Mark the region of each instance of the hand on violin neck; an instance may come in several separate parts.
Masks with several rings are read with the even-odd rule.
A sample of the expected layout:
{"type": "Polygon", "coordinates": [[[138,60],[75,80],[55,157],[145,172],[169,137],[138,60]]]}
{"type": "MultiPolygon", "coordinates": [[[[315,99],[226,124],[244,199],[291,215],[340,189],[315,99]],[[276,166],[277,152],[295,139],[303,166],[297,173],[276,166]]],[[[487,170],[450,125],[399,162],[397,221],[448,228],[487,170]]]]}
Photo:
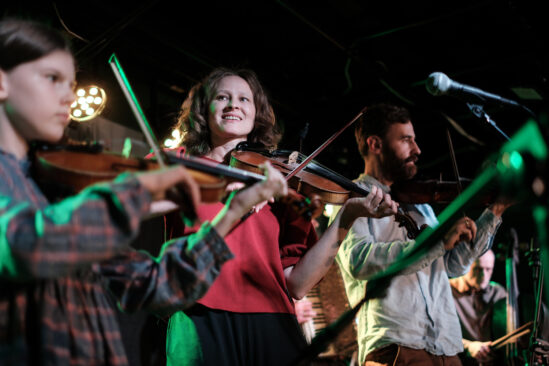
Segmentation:
{"type": "Polygon", "coordinates": [[[261,205],[262,208],[268,201],[274,201],[274,199],[288,194],[288,188],[287,183],[282,174],[269,163],[267,162],[259,166],[263,171],[265,179],[251,186],[240,191],[233,199],[231,203],[231,208],[242,211],[242,216],[256,206],[261,205]]]}
{"type": "Polygon", "coordinates": [[[179,208],[187,221],[189,225],[197,219],[196,211],[200,201],[200,190],[198,185],[183,166],[172,166],[172,167],[136,174],[137,178],[144,187],[150,192],[153,202],[151,209],[152,214],[165,213],[179,208]]]}
{"type": "Polygon", "coordinates": [[[477,227],[474,221],[467,217],[463,217],[453,224],[453,225],[443,238],[444,246],[445,250],[452,250],[458,242],[463,241],[468,242],[472,242],[476,236],[477,231],[477,227]]]}
{"type": "Polygon", "coordinates": [[[200,200],[200,190],[198,185],[183,166],[172,166],[167,168],[135,174],[137,178],[144,188],[149,191],[152,197],[153,201],[170,200],[179,205],[183,203],[191,204],[194,208],[198,207],[200,200]],[[178,188],[174,190],[171,189],[178,188]]]}
{"type": "Polygon", "coordinates": [[[390,195],[383,192],[383,190],[376,186],[372,186],[370,192],[366,197],[352,198],[346,201],[341,211],[339,227],[348,230],[357,218],[362,217],[379,218],[396,214],[398,208],[398,204],[392,200],[390,195]]]}
{"type": "Polygon", "coordinates": [[[518,202],[514,199],[507,197],[502,196],[498,196],[495,201],[495,202],[491,204],[488,208],[495,216],[500,217],[501,217],[505,210],[518,202]]]}

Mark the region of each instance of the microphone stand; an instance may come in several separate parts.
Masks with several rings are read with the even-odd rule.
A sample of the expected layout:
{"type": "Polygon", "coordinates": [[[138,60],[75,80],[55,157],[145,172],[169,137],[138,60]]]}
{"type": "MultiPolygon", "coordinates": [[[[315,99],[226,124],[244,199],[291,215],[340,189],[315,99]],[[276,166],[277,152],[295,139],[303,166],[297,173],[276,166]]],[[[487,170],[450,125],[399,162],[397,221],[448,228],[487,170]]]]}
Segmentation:
{"type": "Polygon", "coordinates": [[[484,111],[484,107],[480,104],[466,103],[468,107],[475,116],[479,118],[484,120],[490,124],[503,136],[504,136],[507,141],[510,141],[510,137],[506,134],[498,127],[493,119],[484,111]]]}
{"type": "Polygon", "coordinates": [[[529,258],[529,264],[533,270],[533,274],[535,302],[535,310],[531,335],[529,343],[529,353],[530,351],[529,365],[536,365],[535,357],[536,353],[536,347],[540,346],[538,338],[540,323],[540,319],[542,307],[542,303],[543,283],[544,277],[542,269],[543,267],[540,258],[540,248],[534,248],[533,242],[528,254],[529,258]]]}

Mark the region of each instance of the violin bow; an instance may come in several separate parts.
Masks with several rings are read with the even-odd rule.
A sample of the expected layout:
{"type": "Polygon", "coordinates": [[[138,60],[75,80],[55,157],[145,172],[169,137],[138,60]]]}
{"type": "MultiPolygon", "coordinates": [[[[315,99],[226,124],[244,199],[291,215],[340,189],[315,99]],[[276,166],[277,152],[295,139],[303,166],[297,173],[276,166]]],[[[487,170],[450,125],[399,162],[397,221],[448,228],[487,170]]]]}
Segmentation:
{"type": "MultiPolygon", "coordinates": [[[[163,151],[159,148],[159,144],[157,139],[149,124],[125,73],[116,55],[113,53],[109,59],[109,64],[128,102],[133,113],[136,118],[141,129],[156,158],[160,168],[166,168],[167,164],[163,151]]],[[[180,194],[174,192],[178,198],[182,200],[184,206],[180,208],[183,212],[183,220],[188,227],[192,222],[195,222],[198,216],[190,200],[185,194],[180,194]]]]}
{"type": "MultiPolygon", "coordinates": [[[[460,176],[457,163],[457,160],[453,146],[452,140],[450,132],[448,128],[446,128],[447,138],[450,155],[454,174],[456,179],[456,185],[458,192],[458,197],[463,191],[463,189],[461,183],[460,176]]],[[[464,210],[462,214],[464,218],[465,217],[467,216],[464,210]]],[[[469,222],[467,219],[466,222],[467,227],[469,227],[469,222]]]]}
{"type": "Polygon", "coordinates": [[[293,170],[285,177],[287,181],[306,167],[310,162],[312,160],[321,152],[331,143],[345,130],[355,122],[359,118],[365,113],[367,107],[364,107],[354,118],[338,131],[335,133],[312,153],[306,158],[293,170]]]}
{"type": "MultiPolygon", "coordinates": [[[[364,107],[356,116],[315,150],[314,152],[307,157],[293,170],[285,177],[287,181],[303,169],[321,152],[332,142],[346,129],[349,127],[367,111],[367,107],[364,107]]],[[[413,219],[400,207],[397,208],[398,213],[395,216],[400,226],[405,226],[408,232],[408,237],[412,239],[416,237],[421,231],[413,219]]],[[[335,181],[339,184],[342,183],[335,181]]]]}
{"type": "Polygon", "coordinates": [[[458,195],[462,193],[463,189],[461,184],[459,172],[457,164],[457,161],[454,149],[450,132],[448,128],[446,128],[448,145],[453,169],[456,180],[456,183],[458,191],[458,195]]]}
{"type": "Polygon", "coordinates": [[[158,163],[161,168],[165,168],[167,164],[164,159],[164,156],[159,147],[159,144],[149,124],[133,90],[119,61],[114,52],[109,59],[109,64],[125,96],[129,103],[131,109],[138,122],[139,125],[149,145],[153,151],[155,156],[157,157],[158,163]]]}

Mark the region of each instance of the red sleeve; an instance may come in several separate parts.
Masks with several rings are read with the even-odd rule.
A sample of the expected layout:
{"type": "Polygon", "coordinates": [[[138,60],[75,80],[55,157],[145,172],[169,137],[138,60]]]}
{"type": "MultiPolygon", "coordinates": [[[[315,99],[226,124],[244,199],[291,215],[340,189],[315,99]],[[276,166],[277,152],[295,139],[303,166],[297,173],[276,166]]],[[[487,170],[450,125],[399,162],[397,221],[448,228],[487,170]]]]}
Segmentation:
{"type": "Polygon", "coordinates": [[[295,265],[306,252],[310,248],[315,245],[318,240],[317,234],[311,221],[297,214],[295,210],[290,205],[282,204],[274,204],[272,208],[280,224],[279,250],[283,267],[284,268],[295,265]]]}

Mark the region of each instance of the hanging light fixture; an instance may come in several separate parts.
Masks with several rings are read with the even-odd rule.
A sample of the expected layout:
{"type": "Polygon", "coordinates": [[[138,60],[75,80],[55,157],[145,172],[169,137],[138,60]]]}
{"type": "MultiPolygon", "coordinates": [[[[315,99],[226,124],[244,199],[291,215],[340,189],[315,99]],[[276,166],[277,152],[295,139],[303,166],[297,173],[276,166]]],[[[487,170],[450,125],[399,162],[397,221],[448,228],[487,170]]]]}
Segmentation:
{"type": "Polygon", "coordinates": [[[77,98],[71,106],[71,112],[70,110],[71,119],[80,122],[86,121],[96,117],[102,112],[106,105],[107,96],[103,89],[95,85],[91,85],[86,87],[79,87],[76,92],[77,98]]]}

